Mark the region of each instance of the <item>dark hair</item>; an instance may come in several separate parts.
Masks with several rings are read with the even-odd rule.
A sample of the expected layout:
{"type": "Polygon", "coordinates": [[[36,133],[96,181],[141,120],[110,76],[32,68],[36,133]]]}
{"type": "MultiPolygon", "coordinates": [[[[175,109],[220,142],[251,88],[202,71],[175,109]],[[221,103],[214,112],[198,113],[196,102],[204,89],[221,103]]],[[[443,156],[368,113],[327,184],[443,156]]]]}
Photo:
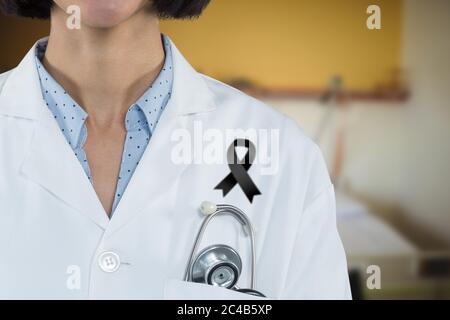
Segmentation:
{"type": "MultiPolygon", "coordinates": [[[[198,17],[210,2],[210,0],[149,0],[153,2],[153,5],[158,15],[162,18],[167,18],[180,19],[198,17]]],[[[29,17],[43,19],[48,19],[50,16],[50,11],[53,4],[53,0],[0,0],[0,8],[5,13],[25,17],[29,17]]]]}

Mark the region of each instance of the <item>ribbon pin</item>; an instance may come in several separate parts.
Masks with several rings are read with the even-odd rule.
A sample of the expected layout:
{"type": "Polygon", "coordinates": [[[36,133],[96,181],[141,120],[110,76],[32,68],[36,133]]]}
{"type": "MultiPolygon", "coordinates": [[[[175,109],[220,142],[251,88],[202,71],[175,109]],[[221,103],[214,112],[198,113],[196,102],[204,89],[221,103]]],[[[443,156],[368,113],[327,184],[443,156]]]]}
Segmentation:
{"type": "Polygon", "coordinates": [[[227,151],[227,161],[231,172],[213,189],[218,190],[222,190],[224,198],[236,184],[239,184],[251,204],[255,195],[260,195],[261,193],[247,172],[251,166],[255,158],[256,153],[254,144],[250,140],[244,139],[236,139],[229,147],[227,151]],[[236,147],[241,146],[247,147],[247,152],[244,157],[243,160],[239,161],[236,152],[236,147]]]}

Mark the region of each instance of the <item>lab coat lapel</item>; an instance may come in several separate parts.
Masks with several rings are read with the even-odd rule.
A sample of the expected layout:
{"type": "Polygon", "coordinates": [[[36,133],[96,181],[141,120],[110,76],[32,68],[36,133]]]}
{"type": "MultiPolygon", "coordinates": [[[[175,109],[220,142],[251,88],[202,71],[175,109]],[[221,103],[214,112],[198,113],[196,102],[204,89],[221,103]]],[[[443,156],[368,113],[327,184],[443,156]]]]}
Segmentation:
{"type": "Polygon", "coordinates": [[[35,45],[28,53],[16,69],[11,73],[4,86],[0,96],[0,113],[15,118],[19,121],[26,119],[31,120],[29,124],[34,130],[30,145],[30,149],[20,167],[20,172],[24,177],[33,181],[57,198],[89,218],[102,228],[106,228],[109,220],[94,190],[72,150],[65,140],[50,112],[46,106],[42,97],[39,80],[34,59],[35,45]]]}
{"type": "Polygon", "coordinates": [[[203,112],[208,112],[215,109],[214,97],[202,76],[193,69],[180,53],[173,43],[171,43],[174,69],[174,79],[171,97],[153,133],[148,146],[125,191],[114,213],[107,231],[107,236],[118,230],[133,218],[140,214],[153,202],[166,194],[171,187],[175,185],[189,164],[177,164],[172,161],[172,151],[173,143],[171,139],[173,132],[178,129],[186,130],[192,134],[193,128],[193,115],[203,112]]]}
{"type": "Polygon", "coordinates": [[[27,177],[40,185],[50,193],[92,220],[104,230],[110,221],[99,200],[81,165],[56,124],[43,121],[36,124],[35,133],[32,140],[30,154],[25,160],[21,168],[22,173],[27,177]]]}

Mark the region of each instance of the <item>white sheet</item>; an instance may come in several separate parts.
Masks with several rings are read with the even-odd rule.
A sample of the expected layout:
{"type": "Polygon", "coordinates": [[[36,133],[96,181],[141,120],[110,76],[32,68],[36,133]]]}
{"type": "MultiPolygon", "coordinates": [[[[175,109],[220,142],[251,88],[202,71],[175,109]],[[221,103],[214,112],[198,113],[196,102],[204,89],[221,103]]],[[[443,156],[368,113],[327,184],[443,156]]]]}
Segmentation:
{"type": "Polygon", "coordinates": [[[354,256],[368,256],[372,257],[383,256],[406,256],[416,254],[417,251],[413,244],[406,239],[398,232],[380,219],[371,214],[366,206],[359,202],[341,193],[337,192],[336,196],[338,229],[346,251],[347,255],[350,259],[354,256]]]}

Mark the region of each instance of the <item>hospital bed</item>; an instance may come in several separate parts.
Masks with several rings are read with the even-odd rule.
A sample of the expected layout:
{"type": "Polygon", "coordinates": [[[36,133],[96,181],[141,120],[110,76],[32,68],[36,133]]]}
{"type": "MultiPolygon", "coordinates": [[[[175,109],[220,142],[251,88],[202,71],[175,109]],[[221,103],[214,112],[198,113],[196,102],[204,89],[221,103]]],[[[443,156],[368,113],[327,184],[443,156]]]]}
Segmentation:
{"type": "Polygon", "coordinates": [[[376,292],[367,288],[366,281],[370,275],[367,271],[369,266],[373,265],[380,266],[382,289],[394,285],[409,283],[418,277],[421,251],[392,227],[371,213],[364,204],[342,193],[336,192],[337,220],[338,229],[347,255],[349,271],[354,298],[365,298],[376,292]]]}

